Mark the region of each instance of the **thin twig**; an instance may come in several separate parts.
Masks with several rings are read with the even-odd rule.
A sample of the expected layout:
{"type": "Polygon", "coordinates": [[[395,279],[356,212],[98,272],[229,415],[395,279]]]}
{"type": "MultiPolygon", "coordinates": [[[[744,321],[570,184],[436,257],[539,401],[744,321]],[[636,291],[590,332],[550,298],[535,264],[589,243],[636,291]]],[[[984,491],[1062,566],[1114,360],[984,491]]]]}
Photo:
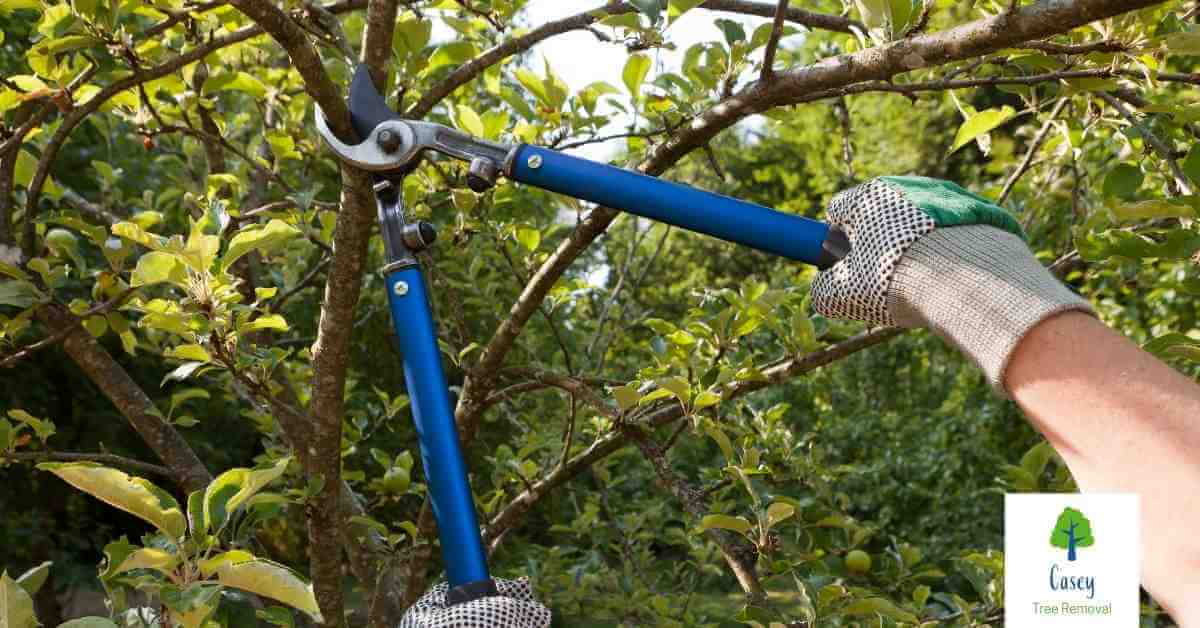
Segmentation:
{"type": "MultiPolygon", "coordinates": [[[[70,326],[39,341],[24,347],[0,360],[0,368],[9,368],[19,361],[40,350],[58,343],[76,331],[76,327],[70,326]]],[[[77,319],[81,321],[91,316],[106,313],[122,305],[126,299],[142,286],[127,288],[108,301],[96,305],[79,315],[77,319]]]]}
{"type": "Polygon", "coordinates": [[[1046,138],[1055,121],[1064,107],[1069,102],[1070,98],[1060,98],[1051,111],[1048,117],[1034,137],[1025,155],[1017,169],[1007,180],[997,200],[997,204],[1003,204],[1013,189],[1018,180],[1022,177],[1032,164],[1033,158],[1046,138]]]}
{"type": "Polygon", "coordinates": [[[1105,92],[1096,92],[1096,95],[1112,107],[1133,126],[1139,131],[1145,140],[1159,155],[1161,159],[1165,162],[1174,178],[1174,183],[1178,194],[1192,195],[1192,188],[1188,178],[1175,159],[1172,150],[1159,138],[1143,124],[1115,97],[1105,92]]]}
{"type": "Polygon", "coordinates": [[[773,76],[773,68],[777,49],[782,33],[789,0],[778,0],[771,32],[764,54],[763,65],[761,69],[760,80],[767,83],[773,76]]]}

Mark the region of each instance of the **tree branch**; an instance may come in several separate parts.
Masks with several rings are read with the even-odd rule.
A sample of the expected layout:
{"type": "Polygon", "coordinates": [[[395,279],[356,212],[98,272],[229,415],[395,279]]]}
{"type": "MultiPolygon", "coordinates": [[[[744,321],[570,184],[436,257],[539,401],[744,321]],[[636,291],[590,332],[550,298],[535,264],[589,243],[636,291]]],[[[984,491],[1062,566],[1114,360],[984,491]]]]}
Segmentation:
{"type": "Polygon", "coordinates": [[[1070,99],[1065,97],[1059,99],[1043,124],[1032,140],[1026,153],[1018,167],[1008,179],[996,201],[998,205],[1002,205],[1009,195],[1017,182],[1029,168],[1033,161],[1033,157],[1039,149],[1046,138],[1054,122],[1070,99]]]}
{"type": "MultiPolygon", "coordinates": [[[[426,91],[418,101],[405,112],[405,118],[416,119],[423,118],[443,99],[455,90],[482,74],[485,70],[503,59],[528,50],[538,43],[553,36],[576,30],[586,29],[604,17],[636,11],[635,7],[626,2],[612,0],[603,6],[544,24],[519,37],[508,40],[485,51],[470,61],[461,65],[443,80],[426,91]]],[[[785,12],[785,18],[789,21],[811,27],[849,33],[856,22],[842,17],[811,12],[796,8],[788,8],[785,12]]],[[[770,4],[745,0],[707,0],[698,6],[706,9],[769,17],[774,16],[776,7],[770,4]]]]}
{"type": "Polygon", "coordinates": [[[165,422],[154,404],[123,368],[79,324],[78,319],[60,305],[52,303],[37,308],[36,317],[54,333],[67,332],[63,344],[65,351],[121,412],[149,446],[170,469],[169,476],[186,492],[203,489],[212,478],[201,461],[175,428],[165,422]]]}
{"type": "Polygon", "coordinates": [[[166,467],[108,453],[79,453],[57,452],[0,452],[0,461],[9,460],[27,462],[55,461],[74,462],[80,461],[87,462],[98,462],[135,471],[145,472],[169,478],[173,476],[171,470],[166,467]]]}
{"type": "Polygon", "coordinates": [[[369,0],[367,10],[365,33],[363,39],[361,59],[367,66],[376,87],[382,91],[387,81],[387,75],[392,55],[392,42],[398,10],[398,0],[369,0]]]}
{"type": "Polygon", "coordinates": [[[1104,92],[1097,92],[1094,94],[1103,100],[1140,132],[1143,138],[1159,155],[1166,164],[1172,175],[1175,188],[1179,194],[1192,195],[1192,188],[1188,178],[1175,159],[1173,150],[1144,125],[1116,98],[1104,92]]]}
{"type": "Polygon", "coordinates": [[[292,64],[303,80],[308,94],[322,110],[332,131],[346,142],[357,139],[350,121],[349,111],[343,99],[342,90],[334,84],[325,70],[320,56],[305,31],[285,12],[266,0],[229,0],[231,4],[252,20],[280,44],[291,59],[292,64]]]}
{"type": "Polygon", "coordinates": [[[774,17],[771,33],[765,48],[763,64],[761,69],[760,80],[765,82],[770,80],[773,75],[773,67],[777,48],[781,37],[787,10],[789,4],[789,0],[779,0],[774,17]]]}
{"type": "MultiPolygon", "coordinates": [[[[502,537],[516,522],[545,496],[600,460],[628,445],[629,434],[621,430],[613,430],[593,442],[587,449],[560,465],[499,509],[489,522],[484,533],[484,539],[490,553],[496,550],[502,537]]],[[[895,338],[904,332],[894,328],[885,328],[859,334],[849,339],[797,358],[786,360],[764,370],[766,381],[752,381],[740,382],[723,393],[723,401],[729,401],[770,386],[779,384],[855,353],[895,338]]],[[[651,409],[636,420],[637,424],[656,427],[668,424],[685,416],[677,403],[651,409]]]]}

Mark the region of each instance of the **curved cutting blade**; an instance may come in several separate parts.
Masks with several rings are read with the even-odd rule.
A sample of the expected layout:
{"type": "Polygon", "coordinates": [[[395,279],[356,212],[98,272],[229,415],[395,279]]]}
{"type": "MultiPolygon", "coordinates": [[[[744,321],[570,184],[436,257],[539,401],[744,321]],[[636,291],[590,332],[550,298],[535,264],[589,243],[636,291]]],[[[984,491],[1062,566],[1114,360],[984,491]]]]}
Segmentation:
{"type": "Polygon", "coordinates": [[[376,88],[366,65],[361,63],[357,68],[351,83],[349,94],[349,107],[352,124],[360,138],[367,138],[378,125],[387,120],[397,120],[402,118],[397,113],[390,109],[384,97],[376,88]]]}

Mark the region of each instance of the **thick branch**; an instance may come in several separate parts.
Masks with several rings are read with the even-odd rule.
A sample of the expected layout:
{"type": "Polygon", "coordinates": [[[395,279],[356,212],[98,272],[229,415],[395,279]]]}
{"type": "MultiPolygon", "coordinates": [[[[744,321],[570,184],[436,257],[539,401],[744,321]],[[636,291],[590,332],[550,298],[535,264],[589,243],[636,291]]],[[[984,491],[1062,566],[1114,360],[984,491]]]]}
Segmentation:
{"type": "Polygon", "coordinates": [[[371,0],[368,4],[365,31],[362,48],[361,59],[367,66],[376,87],[382,91],[386,83],[388,68],[392,55],[392,41],[398,10],[398,0],[371,0]]]}
{"type": "Polygon", "coordinates": [[[117,408],[170,470],[169,475],[186,493],[206,487],[211,478],[205,467],[181,435],[161,418],[158,410],[143,390],[133,381],[125,370],[79,324],[79,320],[59,304],[48,304],[37,308],[36,317],[54,333],[68,331],[63,344],[64,350],[117,408]]]}
{"type": "MultiPolygon", "coordinates": [[[[587,28],[606,16],[626,13],[637,10],[627,2],[611,1],[605,5],[542,25],[517,38],[508,40],[485,51],[475,58],[460,66],[444,79],[424,93],[418,102],[408,109],[404,117],[416,119],[424,117],[443,99],[455,90],[479,76],[485,70],[503,59],[528,50],[538,43],[553,36],[568,32],[587,28]]],[[[788,8],[785,12],[785,20],[810,27],[849,33],[857,23],[842,17],[811,12],[796,8],[788,8]]],[[[772,17],[775,13],[775,5],[762,2],[752,2],[744,0],[708,0],[699,6],[707,9],[772,17]]]]}
{"type": "Polygon", "coordinates": [[[340,90],[333,82],[325,70],[320,56],[305,31],[285,12],[266,0],[231,0],[230,4],[249,17],[281,45],[290,57],[293,66],[303,79],[307,92],[324,113],[332,131],[347,142],[357,138],[350,123],[349,113],[340,90]]]}
{"type": "Polygon", "coordinates": [[[340,544],[344,522],[339,510],[341,487],[341,443],[345,384],[350,340],[354,327],[354,311],[359,298],[367,253],[367,244],[376,216],[369,174],[348,166],[343,166],[341,207],[335,227],[333,248],[335,253],[330,264],[316,339],[312,349],[313,387],[310,408],[310,435],[303,446],[309,447],[310,461],[305,472],[325,477],[325,488],[315,499],[309,511],[309,537],[313,579],[322,612],[328,617],[340,618],[342,603],[340,544]]]}

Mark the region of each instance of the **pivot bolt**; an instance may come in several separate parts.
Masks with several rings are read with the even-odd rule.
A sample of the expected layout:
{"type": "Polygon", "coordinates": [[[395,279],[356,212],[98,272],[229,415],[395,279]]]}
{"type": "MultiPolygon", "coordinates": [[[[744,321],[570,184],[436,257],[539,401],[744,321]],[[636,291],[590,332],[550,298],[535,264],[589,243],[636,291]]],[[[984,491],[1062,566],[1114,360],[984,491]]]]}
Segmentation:
{"type": "Polygon", "coordinates": [[[399,134],[389,129],[382,129],[378,135],[376,142],[380,149],[389,154],[396,152],[400,147],[402,140],[399,134]]]}
{"type": "Polygon", "coordinates": [[[529,157],[527,161],[527,165],[532,169],[536,169],[540,168],[543,162],[542,156],[536,154],[529,157]]]}
{"type": "Polygon", "coordinates": [[[408,293],[409,289],[408,283],[404,281],[397,281],[393,286],[393,291],[395,295],[403,297],[408,293]]]}

